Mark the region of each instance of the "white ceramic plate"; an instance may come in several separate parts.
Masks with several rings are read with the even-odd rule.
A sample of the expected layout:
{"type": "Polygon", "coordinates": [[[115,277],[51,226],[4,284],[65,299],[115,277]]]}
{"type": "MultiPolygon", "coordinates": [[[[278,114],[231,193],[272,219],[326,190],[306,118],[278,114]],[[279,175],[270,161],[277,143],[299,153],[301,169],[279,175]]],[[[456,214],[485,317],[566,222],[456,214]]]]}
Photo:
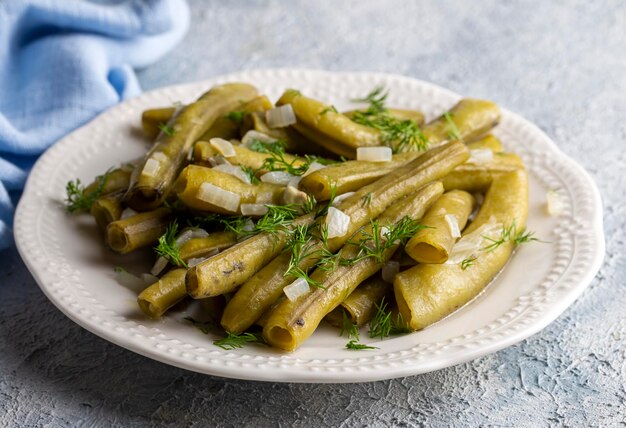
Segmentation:
{"type": "Polygon", "coordinates": [[[212,346],[211,339],[183,321],[184,313],[177,312],[159,321],[151,321],[142,316],[136,305],[136,292],[118,284],[113,277],[113,266],[121,265],[136,273],[148,270],[149,262],[145,256],[117,256],[106,251],[90,216],[67,216],[62,207],[67,182],[77,177],[86,183],[109,167],[142,155],[148,147],[137,131],[141,111],[147,108],[192,100],[212,85],[232,81],[248,81],[275,100],[285,88],[297,88],[308,95],[331,102],[339,109],[353,107],[348,100],[362,96],[378,85],[384,84],[390,90],[389,105],[421,109],[431,118],[452,106],[461,96],[437,86],[407,77],[369,73],[336,73],[317,71],[280,69],[243,72],[206,81],[159,89],[118,105],[63,139],[44,154],[34,167],[17,210],[14,229],[19,252],[43,291],[56,306],[79,325],[120,346],[165,363],[203,373],[235,378],[271,381],[308,382],[351,382],[370,381],[418,374],[465,362],[514,344],[541,330],[567,308],[588,285],[599,268],[604,254],[601,201],[596,186],[584,170],[558,150],[555,144],[535,126],[512,112],[504,110],[501,123],[495,132],[507,148],[522,157],[530,172],[530,210],[527,227],[548,243],[532,243],[521,247],[501,274],[481,295],[457,312],[426,330],[373,343],[379,350],[353,351],[343,349],[347,339],[338,337],[336,330],[323,326],[298,351],[288,354],[255,344],[232,352],[212,346]],[[549,188],[558,191],[566,205],[564,213],[556,218],[546,215],[546,193],[549,188]]]}

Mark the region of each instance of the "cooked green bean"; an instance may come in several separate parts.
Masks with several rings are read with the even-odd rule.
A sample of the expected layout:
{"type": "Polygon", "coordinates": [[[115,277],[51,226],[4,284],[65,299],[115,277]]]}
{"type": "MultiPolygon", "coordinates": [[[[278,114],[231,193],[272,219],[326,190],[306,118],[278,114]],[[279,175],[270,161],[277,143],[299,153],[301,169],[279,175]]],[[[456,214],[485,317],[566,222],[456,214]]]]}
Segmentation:
{"type": "Polygon", "coordinates": [[[307,137],[334,153],[354,159],[357,147],[377,146],[382,145],[383,142],[379,131],[373,128],[358,124],[343,114],[335,112],[330,106],[311,98],[306,97],[294,90],[286,90],[276,104],[280,105],[291,104],[298,121],[293,127],[307,137]]]}
{"type": "Polygon", "coordinates": [[[452,190],[441,196],[426,213],[422,220],[422,224],[427,227],[417,232],[406,244],[405,251],[415,260],[420,263],[444,263],[456,241],[447,216],[453,216],[459,232],[462,231],[475,205],[475,200],[472,195],[464,191],[452,190]]]}
{"type": "Polygon", "coordinates": [[[106,241],[110,248],[117,252],[124,254],[128,253],[137,249],[155,244],[160,236],[164,234],[169,224],[174,217],[172,211],[168,208],[163,207],[152,211],[140,213],[127,218],[114,221],[108,224],[106,231],[106,241]]]}
{"type": "Polygon", "coordinates": [[[475,254],[466,260],[472,260],[471,265],[461,263],[431,264],[420,264],[396,275],[394,282],[394,290],[399,309],[404,319],[413,330],[422,329],[440,320],[471,300],[497,275],[509,258],[516,244],[517,233],[522,232],[525,226],[528,210],[528,181],[526,171],[522,169],[510,173],[501,175],[494,179],[476,218],[464,231],[463,237],[476,231],[489,238],[483,240],[475,254]],[[491,233],[481,231],[480,227],[493,226],[491,233]]]}
{"type": "Polygon", "coordinates": [[[451,190],[455,189],[470,192],[486,192],[494,178],[500,175],[509,173],[524,168],[523,163],[519,157],[514,154],[501,152],[494,155],[493,159],[487,162],[479,164],[466,162],[458,167],[441,180],[446,190],[451,190]]]}
{"type": "Polygon", "coordinates": [[[132,170],[132,166],[127,168],[123,167],[114,169],[104,174],[99,176],[85,188],[84,195],[87,196],[99,191],[99,195],[101,196],[127,189],[129,184],[132,170]],[[101,182],[105,179],[104,183],[101,182]]]}
{"type": "Polygon", "coordinates": [[[163,107],[159,108],[154,108],[142,111],[141,121],[142,129],[144,135],[151,140],[155,139],[161,131],[161,127],[167,124],[171,118],[175,113],[177,109],[176,107],[163,107]]]}
{"type": "Polygon", "coordinates": [[[209,129],[216,119],[230,112],[241,103],[249,100],[257,95],[256,89],[250,85],[241,83],[231,83],[215,87],[203,95],[195,102],[185,107],[167,123],[168,132],[162,132],[142,162],[135,168],[127,196],[127,202],[132,208],[142,211],[153,209],[161,204],[169,192],[178,174],[185,164],[191,146],[196,141],[209,129]]]}
{"type": "MultiPolygon", "coordinates": [[[[362,258],[350,265],[341,264],[333,270],[316,270],[310,275],[311,279],[320,283],[322,288],[316,288],[292,301],[287,299],[277,306],[270,314],[263,329],[263,336],[269,344],[285,350],[292,351],[311,335],[325,316],[339,305],[362,282],[377,272],[388,261],[399,246],[399,243],[393,243],[381,251],[380,258],[370,257],[362,258]]],[[[407,217],[417,221],[424,212],[443,192],[443,186],[438,182],[434,182],[387,209],[379,218],[379,223],[391,227],[407,217]]],[[[360,241],[370,239],[371,235],[381,233],[372,223],[361,229],[339,252],[340,259],[349,260],[357,259],[361,253],[360,241]]]]}
{"type": "Polygon", "coordinates": [[[105,231],[109,223],[120,219],[123,211],[122,203],[123,195],[122,191],[102,196],[93,203],[90,210],[91,215],[95,218],[97,224],[101,231],[105,231]]]}
{"type": "Polygon", "coordinates": [[[189,259],[206,257],[212,254],[216,251],[220,251],[230,247],[237,243],[237,237],[235,233],[223,231],[225,232],[216,232],[210,233],[208,237],[198,238],[192,238],[180,246],[180,258],[187,262],[189,259]]]}
{"type": "Polygon", "coordinates": [[[335,326],[341,327],[343,323],[344,312],[351,323],[360,326],[364,325],[371,320],[376,311],[376,306],[380,304],[383,298],[393,296],[393,289],[391,284],[386,282],[378,275],[374,275],[363,282],[338,306],[325,316],[325,320],[335,326]]]}
{"type": "Polygon", "coordinates": [[[147,315],[153,318],[157,318],[163,315],[167,310],[186,297],[185,280],[186,268],[174,268],[165,273],[159,280],[142,291],[138,297],[138,304],[142,311],[147,315]]]}
{"type": "Polygon", "coordinates": [[[467,143],[467,145],[470,150],[484,149],[488,149],[495,153],[499,153],[504,151],[503,147],[501,143],[498,138],[491,134],[489,134],[484,137],[478,140],[472,141],[467,143]]]}
{"type": "Polygon", "coordinates": [[[500,112],[499,108],[496,104],[489,101],[468,98],[460,101],[450,110],[443,115],[425,125],[421,130],[430,143],[434,145],[449,141],[470,141],[481,136],[496,126],[500,118],[500,112]]]}
{"type": "Polygon", "coordinates": [[[261,183],[257,185],[248,184],[229,174],[209,168],[196,165],[188,165],[180,174],[175,184],[174,191],[185,205],[196,210],[208,212],[215,212],[225,214],[235,214],[240,213],[239,206],[243,203],[255,203],[260,195],[266,195],[267,199],[264,203],[278,204],[281,200],[285,187],[270,183],[261,183]],[[203,198],[203,184],[206,188],[207,183],[212,186],[214,190],[219,188],[230,194],[239,201],[234,200],[232,205],[224,206],[218,205],[203,198]]]}

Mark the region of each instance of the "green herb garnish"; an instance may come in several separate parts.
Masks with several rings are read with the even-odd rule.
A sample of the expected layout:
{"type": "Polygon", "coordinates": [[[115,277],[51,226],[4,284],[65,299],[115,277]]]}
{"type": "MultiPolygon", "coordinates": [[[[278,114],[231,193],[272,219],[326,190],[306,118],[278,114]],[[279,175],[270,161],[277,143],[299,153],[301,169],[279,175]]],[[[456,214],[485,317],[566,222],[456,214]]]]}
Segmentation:
{"type": "Polygon", "coordinates": [[[470,267],[474,265],[474,263],[477,258],[476,256],[472,256],[467,258],[466,258],[461,261],[460,266],[462,270],[465,270],[470,267]]]}
{"type": "Polygon", "coordinates": [[[448,127],[448,136],[453,140],[463,141],[459,130],[456,124],[453,119],[453,113],[451,112],[444,112],[443,116],[447,123],[448,127]]]}
{"type": "Polygon", "coordinates": [[[375,349],[379,349],[378,347],[370,346],[365,344],[359,343],[358,344],[356,340],[351,340],[344,346],[348,349],[353,350],[360,350],[375,349]]]}
{"type": "Polygon", "coordinates": [[[503,226],[499,237],[495,239],[482,235],[483,238],[491,242],[492,243],[482,248],[481,250],[489,252],[493,251],[506,242],[512,242],[515,246],[534,241],[543,242],[533,236],[534,232],[527,231],[524,229],[517,231],[515,220],[514,220],[509,227],[503,226]]]}
{"type": "Polygon", "coordinates": [[[330,105],[325,108],[318,114],[323,115],[329,112],[338,113],[337,109],[332,105],[330,105]]]}
{"type": "Polygon", "coordinates": [[[164,134],[170,137],[173,137],[175,133],[175,131],[173,127],[169,125],[164,123],[160,123],[158,126],[159,130],[164,134]]]}
{"type": "Polygon", "coordinates": [[[245,113],[246,112],[240,111],[232,111],[226,115],[226,119],[227,118],[236,123],[241,123],[243,120],[245,113]]]}
{"type": "Polygon", "coordinates": [[[69,181],[66,185],[66,198],[65,202],[67,211],[71,213],[79,211],[88,211],[96,200],[103,194],[106,183],[112,171],[112,168],[102,175],[96,177],[97,186],[95,190],[87,193],[85,188],[81,183],[80,179],[69,181]]]}
{"type": "Polygon", "coordinates": [[[391,335],[395,335],[409,333],[410,329],[403,319],[402,315],[399,312],[395,320],[392,317],[391,311],[387,309],[387,305],[383,298],[381,301],[380,305],[376,305],[376,314],[370,322],[369,335],[372,338],[379,337],[381,340],[391,335]]]}
{"type": "Polygon", "coordinates": [[[183,319],[189,322],[204,334],[209,334],[217,329],[217,327],[216,323],[209,321],[199,321],[193,318],[193,317],[188,316],[183,319]]]}
{"type": "Polygon", "coordinates": [[[239,334],[227,333],[227,337],[213,341],[213,344],[225,350],[233,350],[241,348],[248,343],[253,343],[266,344],[266,343],[260,333],[250,333],[248,332],[239,334]]]}
{"type": "Polygon", "coordinates": [[[239,165],[242,170],[249,178],[251,183],[254,184],[258,184],[261,182],[260,181],[256,175],[256,173],[254,169],[248,166],[244,165],[239,165]]]}
{"type": "Polygon", "coordinates": [[[181,267],[188,268],[187,263],[180,257],[180,248],[176,242],[176,237],[178,229],[178,223],[175,221],[168,226],[165,233],[158,239],[158,244],[155,248],[155,252],[160,256],[165,258],[174,265],[181,267]]]}
{"type": "Polygon", "coordinates": [[[359,343],[359,329],[357,325],[351,322],[351,321],[345,310],[342,309],[342,317],[343,315],[341,331],[339,335],[342,336],[345,332],[349,338],[349,342],[345,346],[345,348],[352,350],[378,349],[379,348],[359,343]]]}

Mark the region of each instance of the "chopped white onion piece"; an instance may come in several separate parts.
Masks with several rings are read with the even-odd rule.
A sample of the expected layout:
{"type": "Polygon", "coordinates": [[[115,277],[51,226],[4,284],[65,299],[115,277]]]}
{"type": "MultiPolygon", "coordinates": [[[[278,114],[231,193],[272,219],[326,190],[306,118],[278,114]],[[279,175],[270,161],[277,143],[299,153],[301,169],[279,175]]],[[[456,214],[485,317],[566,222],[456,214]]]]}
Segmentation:
{"type": "Polygon", "coordinates": [[[218,156],[214,156],[213,159],[216,165],[214,166],[225,165],[232,165],[225,157],[221,155],[216,155],[218,156]]]}
{"type": "Polygon", "coordinates": [[[340,195],[336,196],[334,200],[332,205],[334,206],[338,206],[341,202],[355,194],[357,192],[347,192],[340,195]]]}
{"type": "Polygon", "coordinates": [[[150,273],[142,273],[141,276],[142,280],[143,280],[145,285],[148,286],[153,284],[159,281],[159,278],[156,276],[150,273]]]}
{"type": "Polygon", "coordinates": [[[208,182],[201,183],[201,185],[197,193],[196,197],[203,201],[224,209],[224,210],[235,213],[239,206],[241,198],[238,194],[220,188],[208,182]]]}
{"type": "Polygon", "coordinates": [[[159,256],[156,260],[150,271],[150,274],[157,276],[166,268],[168,264],[168,260],[164,257],[163,256],[159,256]]]}
{"type": "Polygon", "coordinates": [[[357,160],[363,161],[378,162],[387,162],[392,160],[392,148],[383,146],[379,146],[377,147],[361,147],[357,148],[357,160]]]}
{"type": "Polygon", "coordinates": [[[247,219],[245,224],[242,228],[243,231],[252,232],[254,229],[255,225],[253,221],[249,218],[247,219]]]}
{"type": "Polygon", "coordinates": [[[289,285],[284,288],[283,291],[287,298],[291,301],[295,301],[297,298],[306,294],[310,291],[309,283],[303,278],[298,278],[293,282],[289,285]]]}
{"type": "Polygon", "coordinates": [[[209,258],[219,253],[218,249],[214,249],[208,253],[203,257],[200,257],[190,258],[187,262],[188,267],[193,267],[203,262],[209,258]]]}
{"type": "Polygon", "coordinates": [[[284,191],[282,195],[282,203],[285,204],[299,204],[297,205],[303,204],[307,201],[308,197],[307,193],[303,192],[292,186],[287,186],[284,191]]]}
{"type": "Polygon", "coordinates": [[[157,159],[149,158],[146,162],[143,169],[142,170],[141,174],[150,177],[155,177],[158,172],[160,168],[160,163],[157,159]]]}
{"type": "Polygon", "coordinates": [[[136,291],[143,290],[145,287],[145,283],[143,279],[135,275],[120,267],[116,267],[114,271],[115,272],[114,276],[116,281],[121,285],[132,289],[136,291]]]}
{"type": "Polygon", "coordinates": [[[249,176],[238,166],[233,165],[229,164],[222,164],[214,167],[211,169],[218,171],[228,174],[237,178],[241,181],[247,184],[251,184],[251,180],[249,176]]]}
{"type": "Polygon", "coordinates": [[[259,204],[269,204],[273,203],[274,198],[274,194],[271,192],[261,192],[257,194],[256,199],[256,203],[259,204]]]}
{"type": "Polygon", "coordinates": [[[301,176],[304,177],[316,171],[326,168],[326,165],[324,165],[318,162],[315,161],[310,164],[308,170],[301,176]]]}
{"type": "Polygon", "coordinates": [[[455,215],[453,214],[446,214],[444,217],[450,229],[451,235],[453,238],[457,238],[461,237],[458,221],[455,215]]]}
{"type": "Polygon", "coordinates": [[[211,138],[209,142],[211,146],[221,153],[220,154],[227,158],[237,155],[231,142],[221,138],[211,138]]]}
{"type": "Polygon", "coordinates": [[[261,216],[267,213],[268,209],[266,205],[262,204],[255,204],[243,203],[240,207],[241,214],[245,216],[261,216]]]}
{"type": "Polygon", "coordinates": [[[120,218],[121,219],[125,219],[133,216],[138,214],[139,213],[131,208],[125,208],[122,212],[120,218]]]}
{"type": "Polygon", "coordinates": [[[270,183],[281,185],[288,185],[291,179],[295,176],[284,171],[273,171],[263,174],[260,178],[261,182],[270,183]]]}
{"type": "Polygon", "coordinates": [[[385,282],[389,283],[393,283],[396,274],[398,274],[400,269],[400,263],[397,261],[389,261],[383,266],[382,271],[382,277],[385,282]]]}
{"type": "Polygon", "coordinates": [[[203,229],[198,227],[190,227],[182,230],[176,238],[175,241],[176,245],[180,247],[188,241],[195,238],[206,238],[210,234],[203,229]]]}
{"type": "Polygon", "coordinates": [[[546,195],[547,199],[547,206],[546,204],[548,214],[552,216],[557,216],[563,214],[565,210],[565,203],[561,196],[557,191],[553,190],[549,190],[546,195]]]}
{"type": "Polygon", "coordinates": [[[288,126],[296,123],[296,116],[294,112],[293,108],[290,104],[286,104],[266,111],[266,120],[270,128],[280,128],[288,126]]]}
{"type": "Polygon", "coordinates": [[[480,250],[488,244],[485,236],[496,240],[501,232],[501,224],[496,224],[495,221],[490,221],[472,232],[461,237],[453,247],[445,264],[457,264],[470,257],[476,257],[480,250]]]}
{"type": "Polygon", "coordinates": [[[327,226],[328,230],[328,238],[331,238],[343,236],[347,233],[350,222],[350,217],[341,211],[333,207],[329,207],[325,222],[327,226]]]}
{"type": "Polygon", "coordinates": [[[299,186],[299,184],[303,176],[295,176],[288,182],[287,186],[289,186],[293,187],[297,189],[299,186]]]}
{"type": "Polygon", "coordinates": [[[470,151],[470,156],[466,163],[481,164],[487,163],[493,160],[493,151],[489,149],[475,149],[470,151]]]}
{"type": "Polygon", "coordinates": [[[274,143],[278,140],[266,134],[259,132],[255,130],[249,130],[243,137],[241,141],[244,146],[248,147],[256,140],[260,141],[264,143],[274,143]]]}
{"type": "Polygon", "coordinates": [[[154,152],[150,157],[155,160],[159,162],[167,161],[168,158],[167,157],[163,152],[154,152]]]}

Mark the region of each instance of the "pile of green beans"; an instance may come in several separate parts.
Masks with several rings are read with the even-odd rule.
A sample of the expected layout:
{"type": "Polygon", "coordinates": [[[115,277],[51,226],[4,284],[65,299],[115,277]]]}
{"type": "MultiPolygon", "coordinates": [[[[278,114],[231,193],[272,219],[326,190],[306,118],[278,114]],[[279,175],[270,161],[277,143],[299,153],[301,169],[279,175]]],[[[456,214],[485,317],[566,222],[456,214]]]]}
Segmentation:
{"type": "Polygon", "coordinates": [[[213,87],[188,105],[158,106],[142,112],[141,130],[154,143],[142,160],[110,170],[85,187],[68,182],[68,211],[90,211],[110,250],[124,255],[134,251],[156,251],[149,282],[138,297],[138,309],[153,319],[184,309],[180,302],[199,300],[205,317],[232,339],[257,329],[266,343],[287,351],[296,350],[324,320],[352,333],[347,349],[372,349],[357,343],[359,327],[395,317],[403,332],[423,329],[465,304],[485,287],[509,259],[516,244],[510,234],[524,229],[528,207],[528,182],[521,158],[506,151],[491,131],[501,118],[498,106],[488,101],[465,98],[428,122],[420,111],[386,107],[386,94],[379,88],[365,98],[371,104],[341,113],[330,104],[289,88],[274,103],[248,83],[229,83],[213,87]],[[509,233],[492,252],[477,249],[471,262],[458,263],[459,241],[466,241],[487,227],[491,234],[498,225],[509,233]],[[359,152],[386,145],[394,152],[389,161],[359,160],[359,152]],[[286,123],[275,122],[279,111],[288,118],[286,123]]]}

